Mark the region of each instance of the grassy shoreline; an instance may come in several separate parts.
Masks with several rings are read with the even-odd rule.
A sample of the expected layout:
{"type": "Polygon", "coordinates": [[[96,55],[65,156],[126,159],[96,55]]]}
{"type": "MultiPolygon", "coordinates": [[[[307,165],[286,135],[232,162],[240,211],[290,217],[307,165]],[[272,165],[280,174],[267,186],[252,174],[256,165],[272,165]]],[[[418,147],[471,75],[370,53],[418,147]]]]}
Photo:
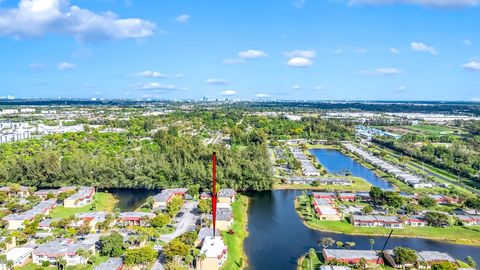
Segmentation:
{"type": "MultiPolygon", "coordinates": [[[[456,244],[480,246],[480,228],[473,228],[455,226],[455,227],[444,228],[426,227],[406,227],[403,229],[394,230],[392,237],[407,237],[428,239],[447,242],[456,244]]],[[[295,200],[295,209],[305,226],[315,230],[328,232],[362,236],[388,236],[390,230],[386,228],[362,228],[356,227],[344,221],[321,221],[317,219],[310,221],[306,219],[302,209],[302,205],[298,196],[295,200]]]]}
{"type": "Polygon", "coordinates": [[[94,196],[93,202],[81,207],[75,208],[66,208],[62,205],[57,206],[50,214],[51,217],[56,218],[66,218],[72,215],[79,213],[88,212],[93,212],[92,207],[95,203],[96,209],[95,211],[113,212],[117,203],[118,203],[118,199],[113,196],[112,194],[104,192],[97,192],[94,196]]]}
{"type": "Polygon", "coordinates": [[[248,221],[248,217],[247,213],[249,202],[249,198],[244,195],[237,195],[237,200],[233,203],[232,208],[234,217],[234,221],[232,227],[234,234],[230,234],[227,232],[221,232],[224,238],[228,249],[228,256],[226,262],[222,265],[221,270],[240,270],[245,268],[248,264],[248,259],[245,253],[244,248],[244,241],[248,235],[247,227],[248,221]]]}
{"type": "Polygon", "coordinates": [[[278,183],[274,185],[272,189],[275,190],[289,189],[294,190],[321,190],[344,191],[348,191],[352,192],[361,191],[369,191],[372,185],[363,179],[358,177],[349,177],[349,179],[353,181],[351,186],[335,185],[324,185],[314,186],[307,184],[286,184],[278,183]]]}

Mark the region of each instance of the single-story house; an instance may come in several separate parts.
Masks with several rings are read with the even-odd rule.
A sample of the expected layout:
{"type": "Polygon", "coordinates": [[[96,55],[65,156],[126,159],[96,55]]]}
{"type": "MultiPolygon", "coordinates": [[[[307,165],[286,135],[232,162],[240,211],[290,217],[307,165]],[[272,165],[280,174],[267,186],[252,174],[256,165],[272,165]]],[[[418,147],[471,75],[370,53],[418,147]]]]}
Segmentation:
{"type": "Polygon", "coordinates": [[[354,193],[346,192],[342,192],[337,194],[339,195],[337,196],[339,200],[343,201],[347,201],[354,202],[355,200],[355,195],[354,193]]]}
{"type": "Polygon", "coordinates": [[[458,262],[452,257],[449,254],[436,251],[420,251],[422,252],[417,252],[419,263],[420,266],[425,265],[429,268],[434,264],[444,262],[449,262],[459,266],[458,262]]]}
{"type": "Polygon", "coordinates": [[[101,264],[94,268],[94,270],[121,270],[124,268],[124,264],[122,259],[120,258],[109,258],[107,261],[101,264]]]}
{"type": "Polygon", "coordinates": [[[33,263],[41,265],[43,261],[49,261],[51,265],[55,265],[58,258],[65,258],[67,265],[71,265],[86,264],[87,262],[86,258],[81,257],[76,253],[80,249],[89,250],[95,253],[95,244],[91,243],[86,243],[76,242],[72,239],[58,239],[48,243],[40,245],[33,251],[33,263]]]}
{"type": "Polygon", "coordinates": [[[382,257],[378,255],[376,251],[368,250],[356,250],[334,249],[323,249],[322,253],[324,258],[327,262],[333,260],[339,262],[350,264],[354,264],[359,263],[364,258],[368,263],[373,264],[383,264],[384,262],[382,257]]]}
{"type": "Polygon", "coordinates": [[[219,203],[228,203],[230,204],[234,202],[237,194],[235,190],[228,188],[222,188],[224,189],[220,189],[220,190],[217,194],[217,198],[219,203]]]}
{"type": "Polygon", "coordinates": [[[335,193],[331,192],[312,192],[312,196],[317,199],[323,199],[332,200],[332,201],[336,199],[336,197],[335,193]]]}
{"type": "Polygon", "coordinates": [[[155,215],[154,213],[140,212],[122,212],[119,217],[119,221],[125,225],[128,226],[142,226],[143,224],[142,220],[146,219],[150,219],[156,216],[155,215]]]}
{"type": "MultiPolygon", "coordinates": [[[[18,267],[22,266],[28,262],[29,261],[33,251],[33,248],[27,247],[17,247],[10,250],[5,253],[7,261],[12,261],[14,267],[18,267]]],[[[5,264],[0,264],[0,270],[7,270],[7,268],[5,264]]]]}
{"type": "Polygon", "coordinates": [[[330,206],[316,206],[315,209],[317,215],[320,220],[333,220],[337,221],[341,219],[341,217],[338,212],[334,207],[330,206]]]}
{"type": "Polygon", "coordinates": [[[200,254],[205,254],[204,259],[198,259],[196,265],[196,269],[201,270],[218,270],[223,264],[227,258],[227,247],[224,242],[221,236],[217,236],[215,237],[207,237],[205,238],[200,251],[200,254]]]}
{"type": "Polygon", "coordinates": [[[420,216],[410,216],[412,217],[407,217],[405,220],[405,225],[408,225],[414,227],[423,227],[428,225],[428,223],[426,219],[424,217],[420,216]]]}
{"type": "Polygon", "coordinates": [[[49,200],[43,201],[38,204],[31,209],[25,212],[17,214],[9,214],[1,219],[8,222],[8,227],[7,225],[8,230],[17,230],[25,227],[24,221],[32,222],[37,215],[48,215],[51,210],[56,207],[56,200],[52,199],[49,200]]]}
{"type": "Polygon", "coordinates": [[[95,194],[95,188],[93,187],[80,187],[78,191],[74,194],[64,200],[64,207],[67,208],[75,208],[84,206],[92,202],[94,194],[95,194]]]}
{"type": "Polygon", "coordinates": [[[186,188],[177,188],[175,189],[166,189],[162,190],[158,195],[153,196],[153,200],[154,200],[152,208],[155,209],[166,209],[168,202],[170,202],[174,197],[175,196],[180,196],[184,197],[187,193],[188,189],[186,188]]]}

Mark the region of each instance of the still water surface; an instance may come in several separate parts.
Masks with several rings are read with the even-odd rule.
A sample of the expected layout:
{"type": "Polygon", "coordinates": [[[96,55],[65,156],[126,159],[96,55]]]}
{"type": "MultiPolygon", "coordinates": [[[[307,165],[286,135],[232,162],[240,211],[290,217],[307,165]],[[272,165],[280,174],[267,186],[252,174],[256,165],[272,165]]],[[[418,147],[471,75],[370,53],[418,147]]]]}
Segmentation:
{"type": "Polygon", "coordinates": [[[338,173],[343,170],[349,170],[353,175],[364,179],[368,182],[375,186],[379,187],[383,189],[392,189],[393,185],[387,181],[381,178],[376,175],[370,170],[359,163],[350,157],[345,155],[339,151],[335,150],[325,149],[312,149],[310,151],[325,168],[328,172],[333,174],[338,173]]]}
{"type": "Polygon", "coordinates": [[[109,189],[104,191],[111,193],[118,201],[115,207],[119,209],[124,212],[133,211],[138,208],[143,204],[144,204],[146,200],[149,196],[153,196],[159,193],[159,190],[153,189],[123,189],[117,188],[119,189],[109,189]]]}
{"type": "MultiPolygon", "coordinates": [[[[369,239],[373,238],[375,242],[375,249],[380,250],[385,242],[386,237],[355,236],[322,232],[310,229],[304,225],[298,216],[294,208],[294,199],[303,192],[299,190],[277,190],[265,192],[256,192],[249,194],[251,199],[248,214],[248,225],[249,235],[245,242],[245,250],[248,257],[249,270],[266,270],[270,269],[281,270],[295,270],[297,259],[313,247],[317,248],[317,242],[324,237],[331,237],[337,241],[347,242],[352,241],[356,243],[355,249],[370,249],[369,239]]],[[[431,240],[412,238],[402,238],[392,237],[386,247],[392,249],[397,246],[404,246],[420,250],[435,250],[448,253],[455,258],[464,260],[466,256],[471,256],[480,263],[480,247],[449,244],[431,240]]]]}

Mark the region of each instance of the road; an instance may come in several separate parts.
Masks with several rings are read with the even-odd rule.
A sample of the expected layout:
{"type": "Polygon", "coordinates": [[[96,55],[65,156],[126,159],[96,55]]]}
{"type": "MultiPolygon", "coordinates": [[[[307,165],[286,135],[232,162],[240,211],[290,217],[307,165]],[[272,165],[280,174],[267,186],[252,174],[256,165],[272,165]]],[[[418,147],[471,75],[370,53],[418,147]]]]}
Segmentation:
{"type": "MultiPolygon", "coordinates": [[[[195,220],[195,215],[191,212],[198,206],[198,202],[186,202],[184,206],[181,211],[185,213],[178,221],[174,232],[170,234],[162,235],[160,239],[166,243],[170,242],[170,241],[186,232],[188,228],[195,220]]],[[[164,270],[162,262],[164,259],[160,250],[159,255],[157,260],[152,267],[151,270],[164,270]]]]}
{"type": "MultiPolygon", "coordinates": [[[[466,189],[475,194],[480,195],[480,191],[467,185],[454,181],[449,178],[430,170],[425,168],[417,163],[412,161],[408,161],[408,164],[417,169],[429,175],[440,179],[458,187],[466,189]]],[[[398,159],[400,155],[390,149],[374,143],[371,143],[375,146],[384,150],[390,155],[398,159]]]]}

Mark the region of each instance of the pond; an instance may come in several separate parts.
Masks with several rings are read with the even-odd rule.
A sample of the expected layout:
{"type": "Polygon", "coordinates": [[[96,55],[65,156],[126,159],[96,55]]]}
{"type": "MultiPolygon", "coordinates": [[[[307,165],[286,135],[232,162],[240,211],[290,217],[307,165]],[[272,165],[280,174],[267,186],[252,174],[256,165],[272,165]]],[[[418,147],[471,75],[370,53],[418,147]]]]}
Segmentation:
{"type": "MultiPolygon", "coordinates": [[[[294,199],[303,193],[299,190],[278,190],[265,192],[256,192],[249,194],[251,199],[248,214],[248,225],[249,235],[245,242],[245,250],[248,257],[249,270],[263,270],[267,269],[284,270],[296,270],[297,259],[306,253],[312,247],[319,249],[316,242],[325,237],[330,237],[338,241],[346,242],[350,241],[356,243],[355,249],[370,249],[369,239],[375,239],[374,249],[380,250],[385,242],[386,237],[356,236],[322,232],[310,229],[304,225],[294,209],[294,199]]],[[[432,250],[446,252],[455,258],[463,260],[468,256],[472,256],[476,261],[480,263],[480,247],[450,244],[442,242],[417,238],[408,238],[392,237],[386,247],[391,249],[397,246],[409,247],[419,251],[426,250],[432,250]]]]}
{"type": "Polygon", "coordinates": [[[160,192],[160,190],[152,189],[124,189],[119,188],[115,189],[102,190],[112,194],[118,201],[115,207],[119,209],[123,212],[129,211],[133,211],[145,203],[146,199],[150,196],[154,196],[160,192]]]}
{"type": "Polygon", "coordinates": [[[379,187],[383,189],[392,189],[393,185],[387,181],[381,178],[376,175],[370,170],[359,163],[350,157],[344,154],[337,150],[325,149],[312,149],[310,151],[329,173],[335,174],[340,172],[343,170],[349,170],[353,176],[359,177],[364,179],[371,184],[375,186],[379,187]]]}

